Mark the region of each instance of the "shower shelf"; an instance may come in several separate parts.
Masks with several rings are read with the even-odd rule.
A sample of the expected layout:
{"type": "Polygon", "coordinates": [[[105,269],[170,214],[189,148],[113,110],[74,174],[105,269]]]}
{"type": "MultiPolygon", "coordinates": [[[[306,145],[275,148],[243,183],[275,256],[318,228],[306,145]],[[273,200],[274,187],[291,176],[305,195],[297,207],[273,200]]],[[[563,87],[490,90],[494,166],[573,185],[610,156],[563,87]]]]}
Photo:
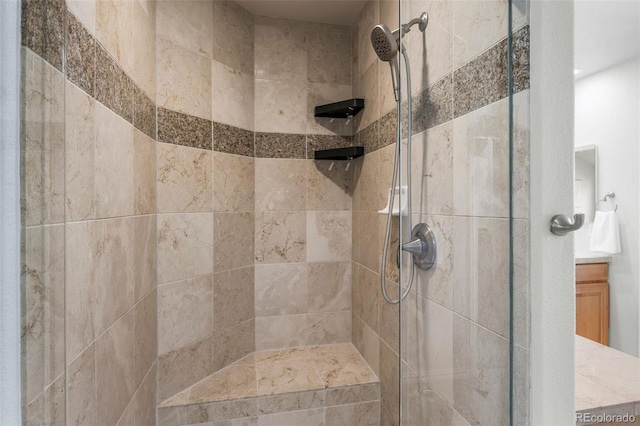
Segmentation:
{"type": "Polygon", "coordinates": [[[364,155],[364,147],[358,146],[350,147],[332,149],[318,150],[315,151],[314,156],[315,160],[350,160],[364,155]]]}
{"type": "Polygon", "coordinates": [[[338,118],[346,119],[354,116],[360,112],[364,107],[364,99],[358,98],[354,98],[325,105],[315,106],[315,117],[338,118]]]}

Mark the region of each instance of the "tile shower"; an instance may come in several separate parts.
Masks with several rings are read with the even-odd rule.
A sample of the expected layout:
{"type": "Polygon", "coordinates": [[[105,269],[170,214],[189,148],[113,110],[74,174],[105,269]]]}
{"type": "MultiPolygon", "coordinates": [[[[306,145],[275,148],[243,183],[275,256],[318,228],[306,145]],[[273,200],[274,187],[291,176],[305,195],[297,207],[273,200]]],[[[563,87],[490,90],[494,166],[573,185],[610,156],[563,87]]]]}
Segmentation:
{"type": "MultiPolygon", "coordinates": [[[[401,392],[403,424],[508,424],[509,392],[509,177],[509,115],[507,73],[507,16],[504,2],[405,1],[405,13],[430,12],[425,40],[415,31],[404,40],[412,58],[414,119],[413,161],[415,222],[428,222],[436,231],[440,252],[437,270],[420,274],[403,308],[403,332],[398,331],[399,308],[383,303],[378,285],[385,218],[376,212],[385,205],[393,164],[396,113],[388,66],[378,61],[369,43],[370,29],[379,22],[397,28],[398,2],[368,0],[352,27],[255,16],[232,1],[74,0],[23,0],[23,348],[25,418],[28,424],[174,425],[195,423],[240,424],[397,425],[401,392]],[[269,365],[263,381],[277,380],[278,363],[320,376],[318,383],[278,398],[282,391],[260,390],[260,367],[269,365]],[[353,120],[316,120],[313,106],[353,97],[365,98],[366,108],[353,120]],[[313,161],[314,149],[362,145],[368,154],[350,162],[313,161]],[[255,393],[198,398],[224,389],[246,370],[255,393]],[[353,365],[356,382],[331,382],[330,376],[348,377],[353,365]],[[322,359],[339,364],[327,368],[322,359]]],[[[514,233],[528,235],[528,30],[526,13],[520,14],[514,26],[514,233]]],[[[527,424],[528,321],[526,308],[514,318],[517,424],[527,424]]],[[[528,254],[515,250],[515,305],[528,304],[528,254]]],[[[397,268],[388,268],[388,281],[398,282],[397,268]]]]}

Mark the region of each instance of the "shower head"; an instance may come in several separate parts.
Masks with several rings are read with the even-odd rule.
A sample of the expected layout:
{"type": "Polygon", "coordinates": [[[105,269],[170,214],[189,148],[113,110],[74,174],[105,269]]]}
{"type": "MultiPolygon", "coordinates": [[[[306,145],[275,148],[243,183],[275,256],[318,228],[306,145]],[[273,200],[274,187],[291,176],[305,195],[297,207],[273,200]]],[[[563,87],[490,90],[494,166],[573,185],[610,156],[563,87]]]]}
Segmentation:
{"type": "Polygon", "coordinates": [[[371,41],[374,49],[381,61],[388,61],[395,60],[398,50],[398,42],[396,38],[386,25],[380,24],[374,27],[371,34],[371,41]]]}

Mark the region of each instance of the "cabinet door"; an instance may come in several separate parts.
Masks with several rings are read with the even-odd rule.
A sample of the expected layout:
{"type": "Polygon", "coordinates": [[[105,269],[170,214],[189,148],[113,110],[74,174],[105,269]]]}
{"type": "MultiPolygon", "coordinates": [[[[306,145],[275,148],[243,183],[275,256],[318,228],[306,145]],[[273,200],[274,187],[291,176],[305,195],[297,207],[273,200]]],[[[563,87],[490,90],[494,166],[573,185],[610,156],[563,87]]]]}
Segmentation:
{"type": "Polygon", "coordinates": [[[585,283],[576,285],[576,333],[581,336],[608,346],[609,301],[608,288],[608,282],[600,283],[585,283]]]}

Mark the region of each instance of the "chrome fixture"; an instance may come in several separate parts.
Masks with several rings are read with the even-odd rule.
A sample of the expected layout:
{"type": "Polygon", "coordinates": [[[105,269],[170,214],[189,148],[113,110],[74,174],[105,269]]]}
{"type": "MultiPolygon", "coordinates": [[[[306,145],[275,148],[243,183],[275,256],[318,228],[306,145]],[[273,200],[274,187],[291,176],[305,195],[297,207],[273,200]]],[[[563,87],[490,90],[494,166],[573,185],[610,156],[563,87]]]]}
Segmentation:
{"type": "MultiPolygon", "coordinates": [[[[612,199],[616,197],[616,195],[614,192],[610,192],[606,194],[603,199],[601,199],[596,202],[596,209],[597,211],[600,202],[605,202],[610,198],[612,199]]],[[[617,211],[618,207],[617,203],[614,210],[615,211],[617,211]]]]}
{"type": "Polygon", "coordinates": [[[553,216],[550,227],[550,231],[554,234],[558,236],[565,236],[570,232],[575,231],[581,228],[584,223],[585,215],[586,214],[580,213],[574,215],[572,219],[569,215],[561,215],[561,214],[553,216]]]}
{"type": "MultiPolygon", "coordinates": [[[[411,169],[409,165],[407,172],[408,189],[406,194],[407,200],[407,215],[408,229],[412,231],[411,240],[403,245],[403,209],[399,208],[398,218],[399,222],[399,237],[398,264],[401,269],[402,252],[406,251],[413,256],[408,282],[405,289],[398,299],[393,299],[388,296],[385,283],[386,264],[393,212],[391,206],[395,199],[396,188],[402,186],[401,144],[402,114],[397,113],[397,131],[395,156],[392,181],[389,198],[390,204],[387,213],[387,222],[382,256],[381,279],[381,290],[386,303],[397,304],[407,296],[413,283],[416,267],[423,270],[428,270],[434,267],[437,253],[435,236],[428,225],[421,223],[413,227],[411,213],[411,169]]],[[[410,29],[417,24],[421,32],[425,31],[428,21],[428,16],[426,12],[393,31],[383,24],[376,25],[371,34],[371,40],[373,48],[380,60],[389,62],[391,68],[393,89],[399,112],[401,110],[402,98],[398,62],[398,51],[402,54],[405,65],[407,80],[407,92],[409,100],[411,95],[411,75],[408,55],[401,40],[410,29]]],[[[407,163],[411,165],[412,117],[412,102],[407,102],[408,108],[407,163]]],[[[403,206],[401,191],[398,195],[398,206],[403,206]]],[[[402,290],[402,283],[399,283],[402,290]]]]}

